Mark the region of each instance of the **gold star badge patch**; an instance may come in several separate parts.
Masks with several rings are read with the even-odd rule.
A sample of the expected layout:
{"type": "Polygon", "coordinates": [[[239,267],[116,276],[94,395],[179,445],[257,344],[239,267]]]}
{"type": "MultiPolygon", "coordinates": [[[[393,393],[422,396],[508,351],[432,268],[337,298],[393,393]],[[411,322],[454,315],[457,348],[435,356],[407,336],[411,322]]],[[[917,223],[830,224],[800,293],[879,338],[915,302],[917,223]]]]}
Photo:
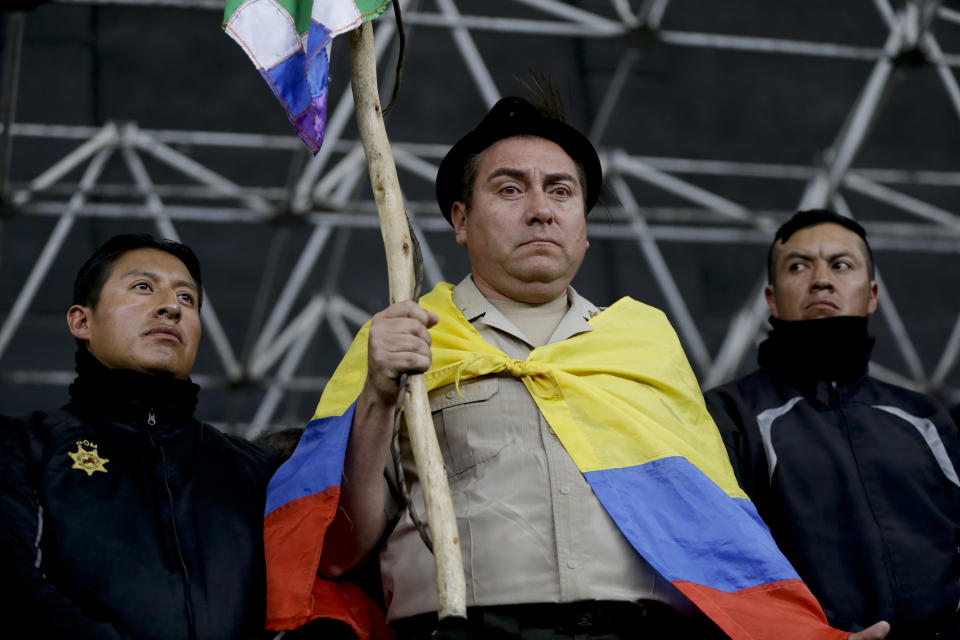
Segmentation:
{"type": "Polygon", "coordinates": [[[88,441],[84,440],[76,442],[78,447],[77,452],[68,452],[68,454],[74,462],[72,468],[83,470],[90,476],[96,471],[107,472],[105,465],[109,460],[104,458],[100,458],[98,454],[97,445],[91,443],[88,441]],[[84,446],[91,447],[88,451],[84,446]]]}

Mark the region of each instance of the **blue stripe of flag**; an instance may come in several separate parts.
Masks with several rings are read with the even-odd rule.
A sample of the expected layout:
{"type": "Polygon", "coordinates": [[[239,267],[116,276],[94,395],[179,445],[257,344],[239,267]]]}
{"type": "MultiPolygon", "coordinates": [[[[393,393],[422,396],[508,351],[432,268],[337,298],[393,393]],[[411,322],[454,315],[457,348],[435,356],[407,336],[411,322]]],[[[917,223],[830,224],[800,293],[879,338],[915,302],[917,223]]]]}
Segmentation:
{"type": "Polygon", "coordinates": [[[636,466],[589,472],[584,475],[602,504],[637,551],[669,581],[684,580],[727,592],[800,577],[779,550],[753,504],[747,500],[731,498],[692,463],[681,457],[671,457],[636,466]]]}
{"type": "Polygon", "coordinates": [[[268,484],[265,515],[289,502],[321,492],[331,487],[340,485],[344,457],[356,406],[355,401],[342,415],[312,420],[307,426],[294,453],[276,472],[268,484]]]}

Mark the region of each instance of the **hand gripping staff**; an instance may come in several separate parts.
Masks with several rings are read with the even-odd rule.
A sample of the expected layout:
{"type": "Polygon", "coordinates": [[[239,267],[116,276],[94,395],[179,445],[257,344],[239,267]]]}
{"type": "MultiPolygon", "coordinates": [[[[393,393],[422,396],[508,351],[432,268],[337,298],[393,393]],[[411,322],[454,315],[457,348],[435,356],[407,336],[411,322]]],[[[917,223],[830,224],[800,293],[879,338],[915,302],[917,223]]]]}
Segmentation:
{"type": "MultiPolygon", "coordinates": [[[[384,125],[378,91],[372,25],[368,22],[349,32],[352,74],[352,86],[357,120],[378,210],[387,263],[391,304],[412,298],[415,286],[414,269],[414,247],[403,203],[396,169],[384,125]]],[[[465,581],[455,514],[442,458],[429,408],[425,382],[422,374],[408,375],[403,392],[403,402],[408,432],[423,493],[433,547],[437,578],[439,618],[466,618],[465,581]]]]}

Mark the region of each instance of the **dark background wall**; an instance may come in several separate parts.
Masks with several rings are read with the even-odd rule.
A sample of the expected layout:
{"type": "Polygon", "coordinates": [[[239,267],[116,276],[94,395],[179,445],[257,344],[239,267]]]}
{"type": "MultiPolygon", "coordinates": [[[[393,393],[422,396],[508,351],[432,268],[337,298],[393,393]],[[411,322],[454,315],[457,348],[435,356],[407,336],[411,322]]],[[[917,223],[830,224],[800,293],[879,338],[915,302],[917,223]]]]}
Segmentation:
{"type": "MultiPolygon", "coordinates": [[[[516,77],[535,71],[552,77],[563,95],[571,122],[589,131],[621,59],[637,56],[609,124],[597,142],[608,161],[616,151],[663,162],[676,158],[779,167],[770,178],[674,170],[676,177],[741,205],[754,216],[779,223],[799,205],[807,183],[783,167],[811,170],[822,167],[875,64],[890,31],[872,2],[811,0],[716,2],[675,0],[667,5],[659,39],[641,30],[608,37],[586,34],[576,37],[474,30],[473,37],[500,94],[522,92],[516,77]],[[682,45],[678,35],[704,33],[836,44],[864,55],[857,59],[682,45]]],[[[140,129],[264,134],[294,139],[283,112],[240,48],[221,31],[218,10],[51,3],[26,11],[15,123],[91,127],[134,121],[140,129]]],[[[208,290],[235,352],[243,359],[313,228],[302,216],[289,215],[288,189],[308,158],[295,144],[228,147],[181,142],[169,146],[245,188],[260,188],[277,214],[249,221],[199,221],[183,212],[187,206],[224,215],[237,209],[236,199],[198,196],[182,189],[197,181],[146,155],[144,160],[168,207],[183,207],[173,217],[179,234],[201,255],[208,290]]],[[[63,323],[75,270],[95,247],[114,233],[157,229],[142,212],[143,198],[118,189],[132,180],[118,155],[110,160],[88,203],[130,207],[128,216],[83,208],[1,361],[0,412],[60,404],[69,376],[27,375],[71,370],[73,346],[63,323]]],[[[960,118],[935,67],[920,59],[901,59],[868,135],[854,162],[854,169],[901,170],[889,187],[954,215],[960,208],[960,118]]],[[[942,354],[960,310],[959,225],[934,223],[847,188],[842,192],[852,211],[871,230],[885,282],[884,301],[894,300],[928,378],[942,354]]],[[[703,205],[627,176],[641,212],[654,229],[717,229],[740,233],[737,242],[695,242],[659,236],[658,246],[713,356],[760,278],[768,234],[747,223],[732,222],[703,205]]],[[[407,49],[400,102],[386,120],[392,142],[448,146],[482,117],[487,108],[448,29],[421,24],[416,14],[438,14],[438,5],[425,0],[408,6],[407,49]]],[[[575,287],[601,305],[626,294],[663,308],[667,301],[624,218],[623,206],[611,192],[590,218],[595,239],[575,287]]],[[[82,165],[19,207],[7,208],[0,230],[0,323],[6,318],[81,175],[82,165]]],[[[339,268],[333,288],[353,304],[372,313],[387,303],[383,256],[377,230],[368,228],[333,234],[294,308],[299,311],[339,268]]],[[[229,380],[208,339],[195,370],[205,382],[202,414],[224,425],[249,422],[264,394],[263,382],[229,380]]],[[[341,352],[328,325],[322,325],[296,372],[302,388],[288,392],[272,423],[295,424],[308,417],[341,352]]],[[[410,209],[419,218],[445,278],[457,282],[469,269],[464,255],[438,218],[431,181],[401,168],[401,178],[410,209]]],[[[9,197],[83,141],[33,135],[14,128],[9,197]]],[[[515,1],[457,2],[462,14],[544,19],[543,12],[515,1]]],[[[876,360],[900,376],[913,377],[885,319],[877,317],[872,326],[880,338],[876,360]]],[[[365,175],[346,202],[315,201],[314,214],[340,210],[370,216],[370,192],[365,175]]],[[[336,105],[347,88],[349,65],[345,37],[334,41],[331,104],[336,105]]],[[[929,29],[947,54],[960,51],[960,24],[938,16],[929,29]]],[[[616,20],[613,3],[583,0],[564,4],[616,20]]],[[[394,48],[380,66],[382,86],[392,87],[394,48]]],[[[339,160],[357,134],[351,122],[333,156],[339,160]]],[[[958,377],[953,373],[938,390],[949,403],[958,377]]],[[[13,13],[0,11],[6,46],[13,13]]],[[[752,368],[753,354],[746,355],[737,371],[752,368]]]]}

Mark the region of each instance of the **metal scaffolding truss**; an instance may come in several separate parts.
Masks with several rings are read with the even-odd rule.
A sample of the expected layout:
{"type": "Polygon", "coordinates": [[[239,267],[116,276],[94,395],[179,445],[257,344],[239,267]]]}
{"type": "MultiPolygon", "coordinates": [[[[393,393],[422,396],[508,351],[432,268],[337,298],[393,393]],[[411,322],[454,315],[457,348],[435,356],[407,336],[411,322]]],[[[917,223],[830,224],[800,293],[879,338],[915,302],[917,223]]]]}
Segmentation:
{"type": "MultiPolygon", "coordinates": [[[[895,76],[932,68],[957,120],[940,125],[955,129],[960,123],[960,90],[955,73],[960,54],[942,51],[934,27],[960,29],[960,13],[935,1],[911,0],[898,5],[876,0],[871,5],[889,34],[881,47],[664,29],[680,0],[562,2],[558,0],[518,0],[493,3],[400,0],[411,49],[421,31],[447,31],[462,72],[476,92],[461,99],[491,105],[502,95],[497,74],[487,58],[497,55],[497,37],[507,34],[598,43],[621,48],[593,99],[597,106],[585,129],[599,145],[608,189],[616,196],[604,219],[589,222],[590,238],[628,244],[643,260],[705,389],[742,371],[768,316],[763,294],[765,270],[745,274],[755,285],[730,311],[721,340],[707,340],[676,270],[676,246],[766,246],[775,228],[793,209],[828,206],[852,216],[851,200],[880,203],[900,217],[865,221],[875,250],[904,256],[937,254],[954,270],[960,251],[960,167],[918,168],[858,167],[856,160],[895,87],[895,76]],[[834,140],[812,164],[792,164],[722,159],[643,155],[639,145],[611,143],[611,135],[625,127],[623,103],[637,63],[649,48],[727,50],[750,56],[808,57],[873,65],[834,140]],[[725,178],[752,184],[793,184],[802,198],[769,209],[737,202],[713,186],[725,178]]],[[[257,294],[242,347],[223,324],[239,320],[218,313],[221,290],[204,292],[203,324],[217,358],[195,377],[202,385],[256,395],[255,407],[246,419],[214,417],[231,430],[249,436],[283,422],[278,413],[289,393],[307,392],[317,396],[331,370],[306,372],[303,359],[324,329],[341,354],[375,308],[362,308],[340,278],[344,268],[357,269],[365,260],[356,254],[352,232],[374,230],[378,225],[361,146],[351,130],[353,100],[347,85],[331,95],[325,143],[319,153],[307,160],[295,135],[142,129],[132,120],[95,126],[30,123],[14,115],[24,13],[8,15],[3,78],[0,187],[19,217],[56,221],[23,282],[3,284],[17,291],[9,308],[0,309],[0,366],[4,384],[64,386],[73,376],[68,370],[8,366],[3,357],[29,320],[34,301],[78,220],[150,220],[159,235],[177,239],[181,224],[208,225],[213,236],[241,226],[269,229],[280,220],[295,219],[303,237],[296,256],[284,261],[244,255],[237,260],[262,260],[261,282],[238,282],[238,287],[257,294]],[[294,172],[287,183],[255,186],[228,179],[230,150],[287,158],[294,172]],[[10,167],[39,140],[57,142],[43,147],[64,150],[42,160],[44,169],[27,179],[7,179],[10,167]],[[216,150],[226,159],[222,166],[196,160],[193,150],[216,150]],[[120,167],[105,178],[106,166],[120,167]]],[[[932,367],[926,366],[896,302],[879,274],[882,297],[879,311],[900,356],[896,364],[873,363],[873,375],[960,402],[956,372],[960,351],[960,314],[932,367]]],[[[439,160],[458,134],[452,131],[442,142],[406,137],[391,140],[406,194],[430,194],[439,160]]],[[[427,285],[464,275],[445,272],[447,261],[437,242],[449,231],[429,195],[407,198],[408,211],[422,246],[427,285]]],[[[223,3],[204,0],[60,0],[55,4],[116,5],[220,11],[223,3]]],[[[385,76],[396,51],[396,25],[388,14],[376,23],[377,55],[385,76]]],[[[387,277],[377,276],[384,293],[387,277]]]]}

